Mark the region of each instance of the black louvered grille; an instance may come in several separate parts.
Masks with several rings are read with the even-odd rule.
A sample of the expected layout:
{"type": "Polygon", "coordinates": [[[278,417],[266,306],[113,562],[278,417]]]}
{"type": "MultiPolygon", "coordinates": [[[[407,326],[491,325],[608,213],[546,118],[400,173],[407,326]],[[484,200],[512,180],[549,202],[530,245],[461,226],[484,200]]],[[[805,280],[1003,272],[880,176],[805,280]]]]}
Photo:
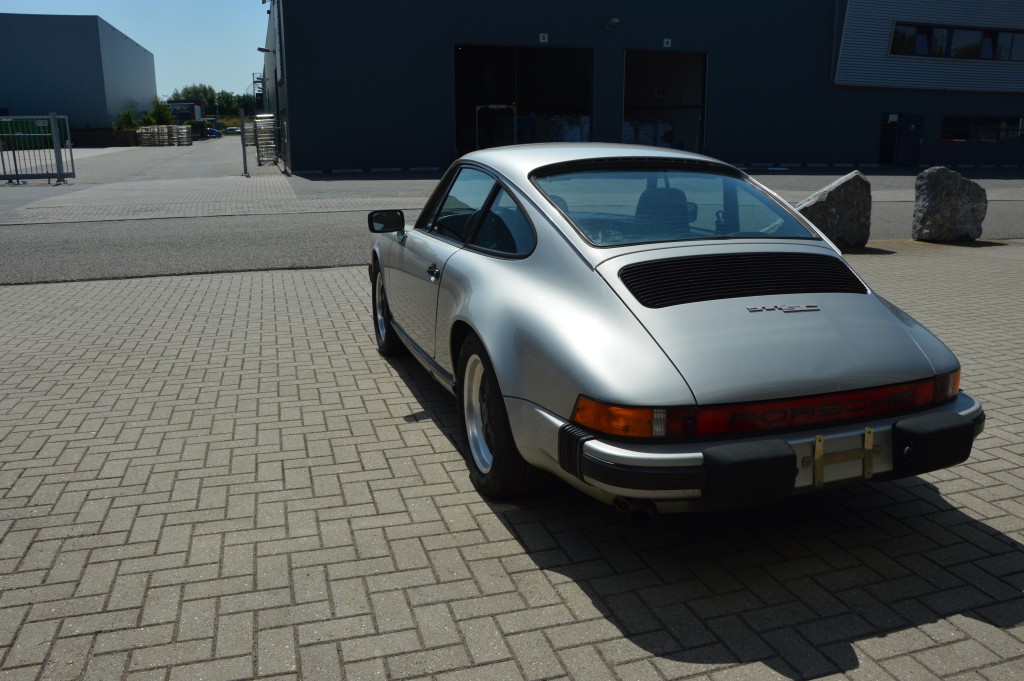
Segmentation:
{"type": "Polygon", "coordinates": [[[845,262],[836,257],[799,253],[747,253],[738,254],[691,256],[633,264],[622,268],[618,274],[628,289],[644,307],[657,308],[711,300],[764,295],[832,292],[865,294],[867,290],[845,262]]]}
{"type": "Polygon", "coordinates": [[[572,424],[565,424],[559,429],[558,438],[558,453],[560,466],[566,471],[576,477],[583,479],[582,467],[583,449],[585,442],[594,437],[581,428],[572,424]]]}

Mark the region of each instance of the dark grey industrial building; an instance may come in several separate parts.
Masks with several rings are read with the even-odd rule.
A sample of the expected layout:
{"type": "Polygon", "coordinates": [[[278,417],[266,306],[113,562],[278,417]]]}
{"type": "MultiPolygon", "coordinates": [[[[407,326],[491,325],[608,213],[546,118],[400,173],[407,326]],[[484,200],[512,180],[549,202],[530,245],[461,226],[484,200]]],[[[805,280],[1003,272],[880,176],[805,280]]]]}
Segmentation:
{"type": "Polygon", "coordinates": [[[53,112],[67,116],[71,128],[109,128],[123,109],[148,110],[157,94],[153,54],[97,16],[36,15],[0,13],[0,115],[31,116],[53,112]]]}
{"type": "Polygon", "coordinates": [[[633,3],[608,0],[522,0],[505,8],[466,0],[373,2],[342,0],[328,3],[270,0],[264,72],[265,109],[279,115],[283,163],[294,172],[442,167],[460,153],[501,143],[561,140],[625,141],[681,147],[742,164],[1021,165],[1024,161],[1024,8],[1022,0],[686,0],[651,0],[633,3]]]}

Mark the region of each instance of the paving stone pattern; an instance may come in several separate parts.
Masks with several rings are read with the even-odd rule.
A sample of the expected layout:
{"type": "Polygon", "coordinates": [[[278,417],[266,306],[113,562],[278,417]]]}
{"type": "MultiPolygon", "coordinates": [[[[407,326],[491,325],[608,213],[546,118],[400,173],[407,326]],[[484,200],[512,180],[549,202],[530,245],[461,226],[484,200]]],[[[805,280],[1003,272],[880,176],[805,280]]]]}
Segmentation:
{"type": "MultiPolygon", "coordinates": [[[[968,465],[910,481],[829,492],[756,511],[664,518],[646,531],[561,486],[513,504],[486,504],[472,491],[456,449],[453,404],[408,360],[386,363],[371,349],[364,268],[201,276],[0,288],[0,679],[484,678],[756,679],[1018,679],[1024,676],[1021,529],[1022,315],[1018,312],[1024,241],[968,247],[879,242],[850,258],[871,284],[941,334],[965,362],[964,386],[985,401],[990,424],[968,465]]],[[[283,178],[276,167],[250,166],[252,178],[237,177],[233,147],[206,144],[179,150],[108,150],[87,161],[73,186],[3,187],[0,225],[29,225],[316,212],[356,213],[370,208],[421,205],[437,178],[375,177],[283,178]]],[[[1020,179],[989,180],[989,196],[1002,200],[1006,235],[1019,236],[1020,179]]],[[[904,177],[873,178],[875,207],[909,203],[904,177]]],[[[768,183],[792,199],[821,184],[817,178],[781,176],[768,183]]]]}
{"type": "Polygon", "coordinates": [[[488,504],[472,489],[458,450],[455,406],[410,359],[381,359],[372,343],[365,267],[2,287],[0,306],[0,681],[31,679],[223,680],[238,679],[698,679],[714,681],[785,679],[931,679],[1009,681],[1024,676],[1024,473],[1024,313],[1024,241],[978,247],[890,242],[851,257],[853,265],[876,289],[940,334],[964,362],[964,387],[985,401],[989,424],[967,465],[889,485],[865,485],[807,496],[764,509],[662,518],[645,530],[560,484],[516,503],[488,504]]]}

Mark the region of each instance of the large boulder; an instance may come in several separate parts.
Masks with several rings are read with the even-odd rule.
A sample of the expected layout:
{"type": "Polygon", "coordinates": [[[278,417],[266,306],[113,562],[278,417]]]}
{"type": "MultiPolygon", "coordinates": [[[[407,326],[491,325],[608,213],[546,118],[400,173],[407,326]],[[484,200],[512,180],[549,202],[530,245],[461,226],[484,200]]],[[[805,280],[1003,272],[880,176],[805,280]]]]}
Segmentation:
{"type": "Polygon", "coordinates": [[[872,200],[869,181],[858,171],[853,171],[821,189],[797,204],[796,208],[828,237],[842,251],[863,247],[868,241],[870,234],[872,200]]]}
{"type": "Polygon", "coordinates": [[[913,218],[912,239],[917,240],[945,242],[975,240],[982,235],[982,223],[987,212],[987,194],[980,185],[945,167],[938,166],[927,169],[917,176],[915,186],[915,206],[913,218]]]}

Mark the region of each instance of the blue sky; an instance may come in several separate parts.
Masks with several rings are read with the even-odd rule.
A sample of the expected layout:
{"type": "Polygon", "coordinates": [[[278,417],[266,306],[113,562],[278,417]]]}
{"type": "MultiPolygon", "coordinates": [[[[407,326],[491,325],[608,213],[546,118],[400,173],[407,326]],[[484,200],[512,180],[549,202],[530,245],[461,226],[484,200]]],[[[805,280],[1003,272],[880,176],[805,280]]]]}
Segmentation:
{"type": "Polygon", "coordinates": [[[263,59],[255,48],[264,45],[267,23],[267,6],[256,0],[218,0],[203,2],[196,0],[178,0],[157,4],[149,0],[0,0],[0,13],[97,15],[152,53],[154,57],[158,95],[163,99],[175,90],[190,84],[208,84],[218,91],[223,90],[240,94],[251,88],[252,73],[262,71],[263,59]]]}

